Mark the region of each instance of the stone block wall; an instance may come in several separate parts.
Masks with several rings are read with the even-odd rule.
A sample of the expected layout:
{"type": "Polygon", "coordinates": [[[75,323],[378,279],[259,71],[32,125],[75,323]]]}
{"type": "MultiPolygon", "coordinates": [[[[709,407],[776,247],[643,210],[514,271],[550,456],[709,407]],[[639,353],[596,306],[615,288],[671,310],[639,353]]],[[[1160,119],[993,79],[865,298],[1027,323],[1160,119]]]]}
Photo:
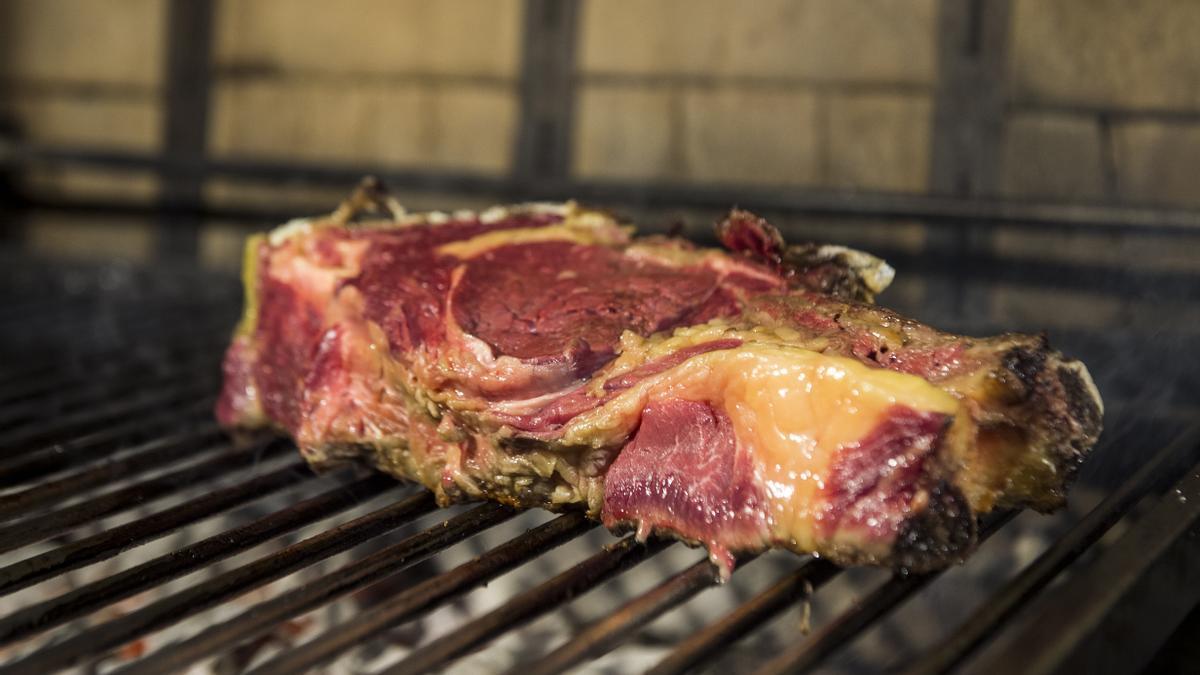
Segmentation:
{"type": "MultiPolygon", "coordinates": [[[[713,0],[583,0],[579,13],[570,166],[572,177],[917,192],[928,190],[939,81],[938,0],[765,0],[748,4],[713,0]]],[[[257,0],[216,2],[214,70],[208,149],[213,156],[389,166],[503,175],[512,169],[518,118],[524,4],[519,0],[257,0]]],[[[997,195],[1054,200],[1142,202],[1190,206],[1200,205],[1191,177],[1200,169],[1200,51],[1192,46],[1200,27],[1200,5],[1162,0],[1135,3],[1081,0],[1013,0],[1002,90],[1006,96],[997,195]]],[[[162,139],[165,0],[11,0],[0,7],[0,115],[23,136],[42,143],[154,152],[162,139]]],[[[153,176],[133,176],[123,196],[154,194],[153,176]]],[[[93,181],[73,175],[60,178],[66,189],[88,191],[93,181]]],[[[38,183],[53,187],[59,178],[42,176],[38,183]]]]}
{"type": "MultiPolygon", "coordinates": [[[[931,191],[937,112],[946,93],[944,16],[950,0],[579,0],[566,177],[581,180],[611,180],[919,193],[931,191]]],[[[514,170],[521,119],[522,52],[528,0],[215,0],[213,78],[206,152],[212,157],[440,171],[504,177],[514,170]]],[[[1162,0],[1004,0],[1009,6],[1002,73],[983,85],[1001,96],[1000,142],[988,158],[998,178],[985,192],[1002,198],[1200,207],[1200,76],[1200,5],[1162,0]]],[[[157,154],[163,145],[168,0],[8,0],[0,4],[0,127],[42,145],[157,154]]],[[[151,202],[159,196],[159,178],[154,173],[77,167],[36,170],[23,177],[27,187],[43,195],[151,202]]],[[[341,186],[302,186],[213,178],[202,193],[214,205],[308,212],[329,208],[343,191],[341,186]]],[[[904,251],[927,240],[920,225],[842,224],[800,219],[787,224],[798,232],[904,251]]],[[[1079,260],[1079,251],[1108,251],[1130,243],[1103,233],[1045,234],[1046,246],[1022,246],[1018,235],[999,231],[985,242],[996,253],[1019,251],[1049,259],[1079,260]]],[[[237,244],[238,229],[227,223],[203,231],[200,250],[209,260],[225,260],[237,244]]],[[[152,252],[149,235],[121,222],[129,246],[75,246],[73,252],[126,250],[135,258],[152,252]]],[[[478,195],[411,194],[412,206],[477,206],[478,195]]],[[[30,241],[51,250],[66,238],[48,226],[30,241]]],[[[1196,251],[1197,241],[1182,237],[1175,250],[1196,251]]]]}
{"type": "Polygon", "coordinates": [[[1007,129],[1005,192],[1011,195],[1111,200],[1124,202],[1200,206],[1200,192],[1195,187],[1195,176],[1200,175],[1200,54],[1195,37],[1200,29],[1200,4],[1167,0],[1148,0],[1136,3],[1080,0],[1015,0],[1008,84],[1012,110],[1007,129]]]}
{"type": "Polygon", "coordinates": [[[935,2],[776,0],[746,4],[711,0],[617,1],[587,1],[583,10],[578,58],[580,93],[576,110],[573,173],[579,177],[624,177],[730,184],[742,183],[914,191],[924,190],[927,181],[932,95],[936,79],[935,2]]]}

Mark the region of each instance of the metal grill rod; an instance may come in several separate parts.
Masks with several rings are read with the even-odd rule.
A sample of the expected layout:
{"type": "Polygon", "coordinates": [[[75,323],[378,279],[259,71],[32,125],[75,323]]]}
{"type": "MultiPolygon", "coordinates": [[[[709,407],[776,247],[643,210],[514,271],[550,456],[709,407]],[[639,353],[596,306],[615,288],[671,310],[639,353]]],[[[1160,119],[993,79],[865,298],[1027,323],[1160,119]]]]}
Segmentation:
{"type": "MultiPolygon", "coordinates": [[[[574,199],[600,204],[727,209],[731,203],[766,211],[825,216],[869,218],[875,220],[922,220],[941,227],[961,228],[967,225],[999,223],[1059,231],[1081,228],[1111,232],[1147,232],[1159,235],[1194,233],[1200,226],[1200,214],[1191,211],[1159,209],[1136,206],[1089,205],[878,192],[859,192],[738,185],[687,185],[667,182],[547,179],[523,181],[507,176],[482,176],[477,174],[397,170],[379,166],[331,166],[327,163],[272,163],[245,159],[208,160],[203,167],[165,158],[161,154],[65,149],[12,142],[0,165],[91,165],[107,169],[130,168],[157,171],[183,171],[210,177],[215,175],[263,181],[350,185],[364,175],[378,175],[385,183],[399,188],[435,192],[462,192],[513,199],[574,199]]],[[[93,202],[84,206],[94,210],[106,205],[93,202]]]]}
{"type": "Polygon", "coordinates": [[[185,383],[166,391],[145,392],[95,409],[86,410],[38,425],[19,429],[0,436],[0,447],[8,458],[37,450],[41,445],[102,428],[127,417],[140,417],[151,411],[167,408],[177,407],[179,403],[209,395],[216,385],[216,375],[204,373],[185,383]]]}
{"type": "Polygon", "coordinates": [[[34,378],[53,375],[61,366],[43,362],[35,362],[0,371],[0,388],[4,388],[21,385],[34,378]]]}
{"type": "Polygon", "coordinates": [[[735,642],[763,623],[815,591],[842,570],[826,560],[810,558],[802,566],[720,620],[702,629],[683,641],[666,657],[648,671],[646,675],[674,675],[683,673],[719,651],[735,642]]]}
{"type": "Polygon", "coordinates": [[[137,673],[157,673],[181,670],[194,661],[265,633],[282,622],[316,608],[341,596],[409,567],[434,554],[515,516],[515,510],[496,504],[483,504],[354,562],[288,593],[259,604],[229,620],[213,626],[183,641],[169,646],[121,670],[122,675],[137,673]]]}
{"type": "Polygon", "coordinates": [[[166,326],[183,318],[212,317],[224,303],[217,298],[122,295],[120,291],[108,293],[102,291],[82,297],[80,307],[51,298],[44,300],[40,311],[14,315],[0,322],[0,328],[19,329],[35,338],[37,333],[73,331],[81,325],[128,325],[132,327],[151,329],[158,326],[166,326]]]}
{"type": "Polygon", "coordinates": [[[0,497],[0,521],[11,519],[39,506],[77,496],[85,490],[165,465],[197,450],[202,446],[222,438],[216,423],[208,422],[182,432],[158,438],[130,449],[122,459],[107,461],[94,468],[78,471],[48,482],[0,497]]]}
{"type": "Polygon", "coordinates": [[[44,326],[22,324],[19,330],[10,328],[5,337],[5,346],[25,351],[25,361],[0,372],[0,383],[7,384],[16,379],[24,379],[46,368],[83,367],[101,365],[104,356],[119,353],[139,341],[166,343],[196,335],[201,331],[215,333],[223,326],[226,331],[231,324],[230,319],[204,306],[167,306],[165,311],[147,314],[143,307],[119,305],[106,313],[95,312],[85,316],[60,319],[44,326]],[[81,342],[79,336],[90,336],[88,342],[81,342]]]}
{"type": "MultiPolygon", "coordinates": [[[[586,660],[606,653],[639,628],[670,609],[681,604],[703,590],[720,583],[719,569],[706,557],[667,580],[648,592],[630,601],[608,616],[587,626],[565,643],[535,662],[514,667],[508,674],[523,673],[537,675],[562,672],[586,660]]],[[[738,558],[736,568],[740,568],[755,559],[758,555],[745,555],[738,558]]]]}
{"type": "Polygon", "coordinates": [[[511,599],[498,608],[417,649],[402,661],[385,671],[380,675],[417,675],[434,671],[444,667],[455,659],[508,631],[515,630],[537,617],[557,609],[574,598],[585,593],[611,578],[658,554],[672,544],[673,540],[655,539],[642,546],[632,535],[616,543],[540,585],[511,599]]]}
{"type": "MultiPolygon", "coordinates": [[[[755,675],[780,675],[810,671],[838,649],[861,634],[877,620],[943,574],[945,569],[923,574],[911,574],[897,573],[890,579],[879,586],[860,601],[804,640],[796,643],[768,661],[756,671],[755,675]]],[[[1005,511],[991,518],[982,526],[979,538],[981,544],[1018,514],[1014,511],[1005,511]]]]}
{"type": "Polygon", "coordinates": [[[944,673],[959,664],[987,639],[1012,615],[1097,541],[1141,499],[1148,494],[1165,488],[1176,474],[1173,469],[1182,456],[1194,453],[1200,440],[1200,425],[1188,430],[1175,441],[1161,450],[1062,537],[1058,539],[1037,559],[983,605],[948,638],[906,669],[908,674],[944,673]]]}
{"type": "MultiPolygon", "coordinates": [[[[224,336],[214,336],[210,338],[202,337],[193,342],[177,343],[149,352],[139,351],[131,353],[119,352],[93,368],[60,367],[43,377],[24,379],[0,387],[0,405],[14,405],[31,399],[52,396],[61,390],[70,389],[91,383],[107,382],[114,379],[167,371],[178,370],[180,362],[202,361],[215,369],[218,363],[216,355],[227,340],[224,336]]],[[[199,367],[200,363],[190,364],[199,367]]]]}
{"type": "Polygon", "coordinates": [[[183,319],[155,330],[143,329],[133,325],[124,325],[117,329],[101,330],[94,326],[81,326],[61,336],[40,334],[35,345],[19,345],[4,340],[5,349],[22,354],[22,362],[0,372],[0,391],[18,390],[52,378],[66,378],[64,384],[86,382],[91,374],[127,361],[161,363],[173,355],[206,346],[212,347],[228,341],[229,321],[208,319],[199,322],[183,319]],[[86,336],[87,342],[81,345],[81,336],[86,336]]]}
{"type": "MultiPolygon", "coordinates": [[[[436,505],[431,493],[421,492],[292,545],[130,613],[63,640],[52,650],[41,650],[20,661],[0,668],[0,675],[27,673],[34,675],[72,666],[87,658],[100,656],[139,637],[174,624],[201,611],[386,533],[434,510],[436,505]]],[[[168,672],[172,669],[150,671],[155,673],[168,672]]]]}
{"type": "MultiPolygon", "coordinates": [[[[85,501],[11,523],[0,530],[0,553],[5,553],[34,542],[51,538],[74,527],[153,502],[176,492],[182,488],[199,485],[208,480],[229,474],[235,470],[252,466],[266,459],[282,454],[290,449],[281,442],[236,449],[225,443],[218,443],[196,451],[198,455],[227,450],[209,459],[191,464],[166,474],[105,493],[85,501]]],[[[106,469],[102,464],[98,471],[106,469]]]]}
{"type": "Polygon", "coordinates": [[[415,618],[447,601],[595,528],[598,524],[580,512],[571,512],[557,517],[449,571],[411,587],[364,613],[360,614],[337,628],[282,654],[252,670],[246,675],[288,675],[305,671],[329,660],[351,647],[399,623],[415,618]]]}
{"type": "Polygon", "coordinates": [[[22,301],[10,301],[6,298],[0,310],[0,324],[6,324],[36,317],[41,314],[52,312],[63,313],[73,308],[85,309],[92,305],[97,299],[96,293],[85,295],[70,295],[57,300],[49,305],[44,298],[22,301]]]}
{"type": "MultiPolygon", "coordinates": [[[[1172,629],[1182,635],[1179,626],[1200,602],[1200,585],[1197,573],[1200,568],[1200,462],[1185,471],[1182,478],[1138,514],[1136,522],[1086,563],[1073,567],[1070,576],[1061,584],[1038,595],[1029,608],[1029,621],[1022,621],[1015,631],[1006,632],[998,650],[988,650],[987,659],[970,664],[976,672],[1020,672],[1035,675],[1052,673],[1157,672],[1154,661],[1172,629]]],[[[1175,672],[1182,672],[1185,661],[1195,671],[1194,659],[1177,654],[1175,672]]],[[[1194,630],[1187,637],[1195,640],[1194,630]]]]}
{"type": "Polygon", "coordinates": [[[206,370],[215,371],[216,365],[210,352],[197,352],[185,360],[175,361],[167,367],[148,367],[138,372],[122,372],[90,376],[83,384],[64,389],[55,387],[30,395],[23,395],[17,402],[7,403],[0,401],[0,431],[6,431],[22,423],[34,422],[77,412],[88,405],[154,388],[175,384],[181,380],[193,378],[206,370]]]}
{"type": "Polygon", "coordinates": [[[7,427],[0,436],[7,443],[7,437],[35,425],[46,425],[48,416],[57,419],[83,413],[83,404],[94,401],[99,404],[146,397],[150,389],[168,389],[175,383],[172,379],[186,373],[194,377],[214,379],[219,370],[217,361],[209,354],[195,358],[178,359],[171,365],[160,363],[133,363],[126,369],[93,377],[89,371],[80,375],[81,383],[72,383],[24,396],[4,407],[12,413],[7,413],[2,423],[7,427]]]}
{"type": "Polygon", "coordinates": [[[939,576],[938,572],[918,575],[897,575],[882,584],[847,611],[843,613],[804,640],[787,649],[755,671],[755,675],[779,675],[808,672],[840,647],[864,631],[876,620],[939,576]]]}
{"type": "Polygon", "coordinates": [[[298,462],[275,471],[181,504],[153,515],[71,543],[7,566],[0,569],[0,594],[8,594],[59,574],[110,558],[121,552],[165,535],[181,527],[208,517],[232,507],[258,499],[276,490],[313,478],[305,463],[298,462]]]}
{"type": "Polygon", "coordinates": [[[265,516],[245,525],[233,528],[135,566],[112,576],[75,589],[55,598],[31,605],[0,619],[0,645],[7,645],[88,614],[145,590],[168,582],[185,574],[223,559],[293,530],[329,517],[398,486],[394,480],[382,475],[375,475],[347,484],[343,484],[321,494],[265,516]]]}
{"type": "Polygon", "coordinates": [[[8,488],[52,475],[65,469],[74,468],[108,457],[122,450],[122,445],[155,438],[174,429],[197,425],[196,415],[203,415],[203,420],[211,419],[211,412],[214,399],[207,397],[192,405],[184,406],[182,410],[172,410],[143,418],[115,424],[61,443],[40,448],[5,461],[0,461],[0,488],[8,488]]]}

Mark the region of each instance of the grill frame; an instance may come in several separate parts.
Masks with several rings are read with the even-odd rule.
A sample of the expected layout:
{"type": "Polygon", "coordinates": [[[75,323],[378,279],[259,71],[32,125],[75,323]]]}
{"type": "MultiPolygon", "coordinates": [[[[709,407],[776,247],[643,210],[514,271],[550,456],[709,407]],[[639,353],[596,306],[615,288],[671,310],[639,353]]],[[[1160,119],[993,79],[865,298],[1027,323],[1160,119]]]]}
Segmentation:
{"type": "MultiPolygon", "coordinates": [[[[235,315],[236,293],[220,293],[176,306],[170,298],[129,297],[100,305],[88,293],[43,301],[33,327],[43,332],[42,340],[18,339],[5,350],[29,356],[0,374],[0,488],[0,549],[18,549],[45,537],[20,527],[39,523],[52,536],[170,495],[187,479],[223,479],[240,470],[253,470],[254,476],[107,530],[0,567],[0,595],[19,590],[71,569],[89,565],[264,495],[303,484],[324,486],[322,493],[149,560],[125,571],[0,618],[0,647],[56,629],[61,641],[0,667],[1,673],[40,673],[87,663],[157,630],[424,517],[440,515],[428,493],[348,471],[315,478],[297,458],[282,464],[294,447],[278,438],[223,438],[207,418],[217,380],[215,350],[235,315]],[[265,541],[348,510],[366,498],[395,491],[398,500],[95,627],[79,629],[71,621],[265,541]],[[38,354],[38,342],[79,346],[69,353],[38,354]],[[80,343],[76,335],[95,334],[114,324],[119,328],[107,340],[80,343]],[[178,319],[191,311],[210,317],[181,327],[178,319]],[[149,318],[131,309],[110,311],[125,304],[164,314],[149,318]],[[105,492],[110,480],[129,475],[134,482],[105,492]],[[83,500],[54,509],[51,505],[63,498],[83,500]],[[97,385],[95,368],[111,377],[97,385]],[[14,404],[23,413],[3,415],[14,404]]],[[[1200,427],[1191,427],[1165,447],[930,651],[906,667],[910,673],[942,673],[970,663],[993,638],[1013,627],[1012,616],[1033,611],[1067,620],[1035,596],[1066,571],[1076,580],[1128,569],[1132,585],[1083,609],[1086,645],[1150,574],[1172,556],[1191,555],[1188,536],[1200,516],[1184,502],[1171,512],[1170,495],[1147,507],[1157,554],[1139,560],[1126,538],[1144,531],[1135,523],[1107,549],[1096,546],[1116,524],[1137,519],[1136,507],[1180,483],[1190,496],[1199,487],[1192,465],[1200,455],[1200,427]]],[[[282,596],[270,599],[122,667],[123,674],[171,671],[223,651],[325,603],[395,575],[516,515],[510,508],[486,503],[456,514],[282,596]]],[[[361,641],[423,614],[597,527],[578,514],[564,514],[441,575],[425,579],[359,616],[249,671],[257,674],[294,672],[328,661],[361,641]]],[[[628,536],[416,650],[383,673],[421,672],[446,664],[679,544],[654,539],[644,546],[628,536]]],[[[570,641],[512,672],[561,672],[620,646],[641,627],[719,583],[712,563],[702,559],[579,630],[570,641]]],[[[679,645],[649,672],[685,673],[795,604],[813,597],[841,571],[823,560],[808,559],[763,591],[679,645]]],[[[936,579],[936,575],[893,577],[871,588],[849,609],[761,667],[760,672],[801,672],[818,667],[936,579]]],[[[1061,670],[1082,652],[1060,641],[1041,646],[1034,663],[1019,652],[982,653],[990,667],[1028,666],[1041,673],[1061,670]]],[[[29,326],[18,311],[32,305],[18,302],[0,316],[0,327],[29,326]]],[[[1135,652],[1147,658],[1161,641],[1141,639],[1135,652]]],[[[1015,514],[1006,514],[984,525],[986,534],[1002,528],[1015,514]]],[[[1053,594],[1068,593],[1071,580],[1053,594]]]]}

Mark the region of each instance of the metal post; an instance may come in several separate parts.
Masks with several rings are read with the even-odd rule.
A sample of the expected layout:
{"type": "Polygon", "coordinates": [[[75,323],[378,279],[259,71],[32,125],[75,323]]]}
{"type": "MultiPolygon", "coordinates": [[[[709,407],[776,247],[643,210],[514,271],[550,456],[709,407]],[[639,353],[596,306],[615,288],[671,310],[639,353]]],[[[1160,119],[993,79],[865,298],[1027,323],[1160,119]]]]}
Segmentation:
{"type": "Polygon", "coordinates": [[[216,5],[210,0],[170,0],[168,7],[164,99],[164,132],[161,151],[166,160],[161,176],[162,180],[160,202],[163,212],[158,241],[159,254],[165,257],[196,258],[201,218],[193,213],[202,202],[203,174],[200,169],[205,158],[212,72],[213,32],[216,5]]]}
{"type": "Polygon", "coordinates": [[[524,10],[523,50],[520,89],[520,115],[513,168],[516,179],[527,186],[540,180],[566,178],[570,169],[571,140],[575,102],[575,56],[581,3],[577,0],[526,0],[524,10]]]}
{"type": "MultiPolygon", "coordinates": [[[[938,81],[934,106],[934,123],[932,136],[930,190],[941,195],[971,198],[996,195],[999,190],[1006,94],[1006,66],[1010,40],[1011,0],[941,0],[938,19],[938,81]]],[[[986,318],[988,299],[985,292],[971,286],[967,269],[959,276],[931,282],[927,287],[926,302],[933,314],[977,320],[986,318]]],[[[934,255],[963,259],[985,252],[989,244],[987,231],[973,226],[951,230],[930,231],[927,241],[928,252],[934,255]]]]}

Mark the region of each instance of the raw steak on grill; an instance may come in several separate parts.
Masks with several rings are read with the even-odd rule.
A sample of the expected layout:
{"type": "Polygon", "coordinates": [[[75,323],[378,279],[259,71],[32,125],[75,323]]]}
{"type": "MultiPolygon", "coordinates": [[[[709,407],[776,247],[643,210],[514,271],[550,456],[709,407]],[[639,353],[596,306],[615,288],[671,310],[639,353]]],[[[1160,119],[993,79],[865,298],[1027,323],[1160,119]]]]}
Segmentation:
{"type": "Polygon", "coordinates": [[[245,261],[246,309],[224,362],[225,384],[217,414],[227,427],[274,427],[291,435],[314,466],[355,458],[428,487],[444,503],[486,498],[524,507],[582,508],[609,527],[671,536],[702,545],[727,573],[737,553],[780,547],[835,560],[930,569],[961,559],[973,546],[978,515],[999,507],[1057,508],[1064,502],[1066,485],[1100,433],[1102,405],[1085,367],[1050,349],[1043,337],[1012,334],[976,339],[943,333],[868,303],[891,281],[891,268],[868,255],[835,246],[787,246],[773,227],[748,212],[734,211],[717,229],[726,250],[702,249],[675,238],[637,237],[614,217],[569,203],[496,208],[483,212],[408,214],[370,182],[330,217],[296,221],[248,242],[245,261]]]}

